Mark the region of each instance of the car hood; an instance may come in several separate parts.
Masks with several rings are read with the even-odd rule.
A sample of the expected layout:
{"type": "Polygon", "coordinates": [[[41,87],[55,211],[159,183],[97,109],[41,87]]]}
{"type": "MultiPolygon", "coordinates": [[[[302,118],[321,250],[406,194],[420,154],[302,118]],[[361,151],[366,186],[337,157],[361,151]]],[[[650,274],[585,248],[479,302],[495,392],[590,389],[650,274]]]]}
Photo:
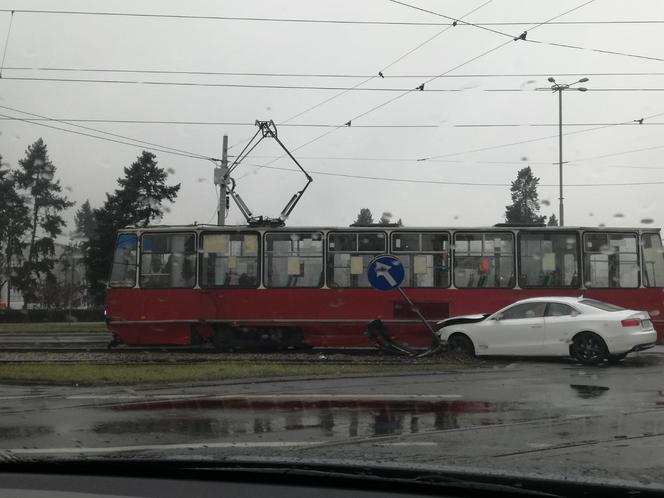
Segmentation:
{"type": "Polygon", "coordinates": [[[443,327],[454,324],[469,323],[473,323],[482,321],[491,315],[488,313],[483,314],[466,315],[451,317],[437,322],[438,327],[443,327]]]}

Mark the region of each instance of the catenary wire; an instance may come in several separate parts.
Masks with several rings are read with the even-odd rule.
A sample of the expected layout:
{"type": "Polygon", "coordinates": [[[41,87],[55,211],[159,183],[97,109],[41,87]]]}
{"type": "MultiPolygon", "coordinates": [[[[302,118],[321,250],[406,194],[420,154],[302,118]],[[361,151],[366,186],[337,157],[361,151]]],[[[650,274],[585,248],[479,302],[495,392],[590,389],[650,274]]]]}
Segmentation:
{"type": "MultiPolygon", "coordinates": [[[[434,159],[439,159],[472,153],[499,149],[519,145],[552,139],[560,137],[560,134],[554,134],[536,138],[484,147],[451,153],[419,158],[418,161],[426,161],[434,159]]],[[[575,135],[599,130],[616,126],[616,124],[608,124],[581,130],[562,133],[563,136],[575,135]]],[[[650,119],[663,116],[664,112],[643,116],[644,121],[650,119]]],[[[633,122],[633,119],[624,121],[622,123],[629,123],[633,122]]]]}
{"type": "MultiPolygon", "coordinates": [[[[469,186],[508,187],[512,185],[508,183],[504,183],[453,181],[429,180],[424,180],[401,178],[382,177],[317,171],[309,170],[309,174],[365,180],[407,183],[458,186],[469,186]]],[[[664,185],[664,181],[656,182],[649,181],[645,182],[600,183],[587,183],[565,184],[566,187],[607,187],[630,186],[664,185]]],[[[265,166],[257,164],[249,164],[250,167],[263,168],[297,173],[297,170],[286,168],[271,166],[265,166]]],[[[558,184],[537,184],[541,187],[558,187],[558,184]]]]}
{"type": "MultiPolygon", "coordinates": [[[[139,17],[190,20],[210,20],[254,22],[305,23],[364,25],[411,26],[435,27],[440,26],[451,26],[452,22],[400,21],[365,20],[327,19],[299,18],[251,17],[233,16],[176,15],[172,14],[118,12],[88,11],[29,9],[0,9],[0,12],[15,12],[25,14],[88,15],[92,16],[139,17]]],[[[549,21],[548,24],[555,25],[605,25],[638,24],[664,24],[664,20],[650,19],[616,20],[611,19],[601,20],[589,20],[565,21],[549,21]]],[[[538,21],[528,20],[479,22],[473,24],[481,26],[519,26],[536,24],[538,21]]]]}
{"type": "MultiPolygon", "coordinates": [[[[393,66],[405,58],[443,34],[453,27],[450,25],[403,54],[373,75],[366,78],[351,88],[356,89],[362,85],[372,80],[379,75],[383,75],[384,71],[393,66]]],[[[344,90],[299,112],[285,120],[281,121],[279,125],[288,123],[295,119],[324,105],[346,94],[349,90],[344,90]]],[[[461,18],[464,18],[476,12],[494,0],[488,0],[462,15],[461,18]]],[[[232,145],[229,150],[243,142],[241,141],[232,145]]]]}
{"type": "MultiPolygon", "coordinates": [[[[354,117],[345,124],[333,129],[331,129],[323,134],[316,137],[293,149],[294,152],[315,142],[329,135],[341,127],[352,124],[352,121],[359,119],[411,93],[411,92],[423,89],[425,85],[433,81],[439,77],[454,71],[474,61],[506,46],[506,45],[518,40],[518,37],[507,41],[487,50],[476,56],[438,75],[427,80],[421,85],[406,92],[402,93],[391,99],[385,102],[373,107],[366,111],[354,117]]],[[[572,9],[566,11],[550,19],[554,20],[558,18],[593,2],[595,0],[590,0],[572,9]]],[[[270,165],[280,159],[274,159],[264,165],[270,165]]],[[[541,23],[531,29],[537,29],[546,23],[541,23]]]]}
{"type": "MultiPolygon", "coordinates": [[[[241,72],[215,71],[173,70],[114,68],[57,67],[30,66],[5,66],[4,71],[77,72],[122,73],[177,75],[228,76],[259,77],[310,78],[346,78],[350,79],[375,77],[375,75],[360,74],[328,73],[241,72]]],[[[478,73],[452,74],[441,76],[441,78],[503,78],[540,77],[544,78],[554,75],[560,77],[601,76],[612,77],[623,77],[664,76],[664,72],[585,72],[581,73],[569,72],[553,72],[547,73],[478,73]]],[[[430,74],[389,74],[384,74],[384,78],[400,79],[409,78],[423,79],[435,76],[430,74]]]]}
{"type": "Polygon", "coordinates": [[[9,44],[11,31],[14,17],[14,11],[11,11],[10,16],[9,24],[6,37],[5,42],[3,49],[2,59],[0,63],[0,79],[2,76],[3,71],[7,53],[9,44]]]}
{"type": "Polygon", "coordinates": [[[35,122],[27,118],[21,118],[9,116],[4,114],[0,114],[0,117],[7,118],[14,118],[15,120],[22,121],[29,124],[40,126],[65,132],[97,139],[110,142],[134,147],[138,147],[163,153],[196,159],[209,159],[202,156],[185,154],[177,152],[171,150],[161,149],[157,147],[144,147],[138,144],[121,140],[111,138],[92,134],[71,129],[64,128],[40,122],[35,122]]]}
{"type": "MultiPolygon", "coordinates": [[[[210,157],[190,152],[185,150],[173,148],[154,143],[136,139],[126,136],[108,132],[86,126],[69,123],[65,121],[46,117],[47,116],[29,112],[8,106],[0,105],[0,108],[47,120],[59,122],[59,123],[94,132],[125,140],[129,140],[138,144],[142,144],[160,149],[161,152],[168,151],[181,156],[215,161],[215,158],[210,157]]],[[[13,118],[16,119],[29,122],[32,119],[13,118]]],[[[8,118],[4,114],[2,118],[8,118]]],[[[42,123],[34,123],[37,124],[44,124],[42,123]]]]}

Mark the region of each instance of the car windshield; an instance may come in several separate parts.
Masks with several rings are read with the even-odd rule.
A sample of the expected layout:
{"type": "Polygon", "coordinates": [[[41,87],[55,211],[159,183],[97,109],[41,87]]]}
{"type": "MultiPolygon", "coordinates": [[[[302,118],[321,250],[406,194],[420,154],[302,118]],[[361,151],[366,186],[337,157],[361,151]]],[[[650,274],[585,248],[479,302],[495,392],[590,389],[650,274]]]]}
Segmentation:
{"type": "Polygon", "coordinates": [[[592,299],[583,299],[578,302],[604,311],[612,312],[619,311],[623,311],[625,308],[612,304],[592,299]]]}
{"type": "Polygon", "coordinates": [[[664,0],[561,0],[554,2],[519,0],[224,0],[0,0],[0,496],[3,462],[77,461],[206,461],[305,466],[312,462],[415,470],[423,476],[456,468],[472,474],[520,475],[560,482],[594,481],[664,489],[664,244],[664,0]],[[622,310],[643,310],[634,317],[617,317],[622,310]]]}

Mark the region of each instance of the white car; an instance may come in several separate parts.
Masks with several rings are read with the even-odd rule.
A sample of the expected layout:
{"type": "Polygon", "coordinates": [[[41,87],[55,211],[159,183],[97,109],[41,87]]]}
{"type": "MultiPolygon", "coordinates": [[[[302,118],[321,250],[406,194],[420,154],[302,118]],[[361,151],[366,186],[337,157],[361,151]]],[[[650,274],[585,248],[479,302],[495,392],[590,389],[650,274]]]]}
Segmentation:
{"type": "Polygon", "coordinates": [[[608,360],[620,360],[631,352],[647,349],[655,345],[657,336],[648,312],[629,310],[601,301],[580,297],[538,297],[518,301],[492,314],[455,317],[438,322],[440,339],[447,343],[448,350],[478,356],[495,355],[536,356],[570,356],[584,364],[595,364],[608,360]]]}

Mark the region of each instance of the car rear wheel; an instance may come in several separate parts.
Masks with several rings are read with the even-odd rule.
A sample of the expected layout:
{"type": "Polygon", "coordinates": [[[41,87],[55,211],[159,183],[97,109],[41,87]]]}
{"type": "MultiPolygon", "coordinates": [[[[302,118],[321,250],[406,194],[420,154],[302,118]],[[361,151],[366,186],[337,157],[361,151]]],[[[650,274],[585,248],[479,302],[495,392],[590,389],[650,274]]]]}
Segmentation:
{"type": "Polygon", "coordinates": [[[574,337],[570,351],[572,357],[578,361],[586,365],[596,365],[608,359],[609,355],[607,347],[603,339],[598,335],[592,332],[581,332],[574,337]]]}
{"type": "Polygon", "coordinates": [[[474,357],[475,353],[474,346],[471,340],[465,335],[458,333],[451,335],[447,342],[447,349],[450,353],[463,355],[465,356],[474,357]]]}

